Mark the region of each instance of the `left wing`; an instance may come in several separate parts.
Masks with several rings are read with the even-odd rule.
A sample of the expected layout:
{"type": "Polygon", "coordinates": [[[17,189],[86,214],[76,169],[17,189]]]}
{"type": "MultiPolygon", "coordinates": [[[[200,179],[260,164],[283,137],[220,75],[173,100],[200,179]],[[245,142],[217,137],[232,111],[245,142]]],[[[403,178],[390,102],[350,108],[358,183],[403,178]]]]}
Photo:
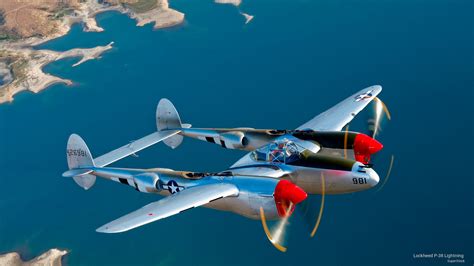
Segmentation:
{"type": "Polygon", "coordinates": [[[103,167],[135,153],[155,144],[163,141],[167,145],[173,148],[179,146],[183,137],[178,135],[182,129],[186,129],[192,126],[189,124],[182,124],[178,114],[176,110],[170,101],[166,99],[161,99],[156,110],[156,121],[157,131],[114,150],[96,158],[94,158],[95,166],[99,167],[103,167]]]}
{"type": "Polygon", "coordinates": [[[311,120],[297,128],[299,130],[305,130],[309,129],[317,131],[340,131],[346,125],[361,111],[382,91],[382,87],[378,85],[374,85],[360,91],[348,98],[326,111],[315,117],[311,120]]]}
{"type": "Polygon", "coordinates": [[[140,226],[168,217],[174,215],[192,208],[201,206],[220,198],[238,195],[239,191],[235,185],[227,183],[219,183],[215,184],[205,185],[189,188],[155,202],[149,204],[137,210],[119,218],[97,229],[96,232],[107,233],[117,233],[127,231],[140,226]]]}

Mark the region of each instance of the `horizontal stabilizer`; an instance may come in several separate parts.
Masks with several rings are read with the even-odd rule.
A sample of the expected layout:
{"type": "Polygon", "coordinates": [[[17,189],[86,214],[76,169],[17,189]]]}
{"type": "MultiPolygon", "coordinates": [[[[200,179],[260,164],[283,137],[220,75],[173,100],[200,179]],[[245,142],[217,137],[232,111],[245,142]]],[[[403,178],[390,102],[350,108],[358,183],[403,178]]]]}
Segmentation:
{"type": "Polygon", "coordinates": [[[182,123],[182,128],[191,128],[192,126],[192,125],[188,123],[184,123],[183,125],[182,123]]]}
{"type": "Polygon", "coordinates": [[[90,169],[72,169],[67,171],[62,174],[63,177],[68,177],[70,178],[76,176],[82,176],[90,173],[93,171],[90,169]]]}

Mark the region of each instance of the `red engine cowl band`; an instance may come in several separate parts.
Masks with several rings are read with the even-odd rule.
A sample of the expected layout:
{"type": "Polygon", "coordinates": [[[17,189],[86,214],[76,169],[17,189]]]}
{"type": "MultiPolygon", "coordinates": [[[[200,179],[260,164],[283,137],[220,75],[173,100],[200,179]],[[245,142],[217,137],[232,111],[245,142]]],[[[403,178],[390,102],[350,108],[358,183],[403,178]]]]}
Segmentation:
{"type": "Polygon", "coordinates": [[[280,180],[277,185],[274,192],[274,197],[279,217],[285,217],[291,215],[294,209],[295,205],[301,202],[307,198],[307,193],[302,189],[294,184],[290,181],[286,180],[280,180]]]}

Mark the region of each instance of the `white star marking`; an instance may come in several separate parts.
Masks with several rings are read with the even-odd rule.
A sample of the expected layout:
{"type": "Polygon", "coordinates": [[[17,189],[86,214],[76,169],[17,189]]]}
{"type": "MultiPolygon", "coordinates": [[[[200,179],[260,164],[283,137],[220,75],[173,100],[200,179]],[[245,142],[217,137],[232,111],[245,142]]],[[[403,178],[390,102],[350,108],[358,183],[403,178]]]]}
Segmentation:
{"type": "Polygon", "coordinates": [[[173,194],[177,192],[178,187],[177,187],[173,184],[172,184],[168,187],[171,189],[171,193],[173,194]]]}
{"type": "Polygon", "coordinates": [[[359,95],[357,96],[355,101],[358,102],[362,100],[369,99],[372,97],[372,90],[371,90],[367,92],[359,95]]]}

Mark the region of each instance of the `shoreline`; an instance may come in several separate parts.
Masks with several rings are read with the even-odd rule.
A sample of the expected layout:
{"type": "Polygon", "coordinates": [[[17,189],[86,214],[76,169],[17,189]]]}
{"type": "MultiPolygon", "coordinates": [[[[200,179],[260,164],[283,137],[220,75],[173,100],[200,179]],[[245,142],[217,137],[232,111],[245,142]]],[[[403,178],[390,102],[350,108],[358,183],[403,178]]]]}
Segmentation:
{"type": "MultiPolygon", "coordinates": [[[[140,27],[153,23],[154,30],[178,26],[185,22],[185,14],[169,7],[169,0],[156,0],[156,6],[144,11],[136,12],[129,6],[123,4],[119,1],[113,2],[104,1],[100,3],[96,0],[87,0],[71,8],[72,12],[63,16],[60,21],[53,22],[59,24],[54,32],[41,37],[29,37],[17,40],[8,40],[0,41],[0,71],[2,80],[0,87],[0,104],[13,101],[16,94],[23,91],[29,91],[37,93],[55,84],[61,83],[67,86],[73,85],[73,81],[43,72],[43,67],[48,64],[67,57],[81,57],[81,59],[71,67],[75,67],[85,62],[93,59],[100,58],[101,54],[112,48],[113,41],[105,46],[98,46],[91,48],[76,48],[61,52],[42,49],[37,49],[36,47],[64,36],[68,34],[75,23],[82,23],[82,30],[86,32],[101,32],[105,30],[97,24],[96,15],[106,12],[117,12],[135,20],[136,26],[140,27]],[[92,52],[98,50],[97,54],[92,52]]],[[[238,8],[242,0],[213,0],[217,4],[229,4],[238,8]]],[[[245,24],[250,23],[254,16],[238,11],[245,19],[245,24]]]]}
{"type": "Polygon", "coordinates": [[[61,83],[69,86],[74,83],[70,80],[66,79],[43,72],[43,68],[47,65],[61,59],[74,57],[78,57],[81,59],[71,67],[75,67],[87,61],[98,58],[105,52],[112,49],[113,41],[107,45],[90,48],[76,48],[61,52],[43,49],[37,51],[31,47],[26,48],[22,48],[16,45],[12,47],[7,46],[4,48],[7,52],[9,57],[16,58],[20,65],[16,67],[16,72],[11,70],[12,81],[0,87],[0,104],[6,102],[13,102],[15,94],[26,90],[37,93],[55,84],[61,83]]]}
{"type": "Polygon", "coordinates": [[[18,252],[12,252],[0,254],[0,265],[18,266],[29,265],[44,265],[61,266],[62,264],[63,257],[70,253],[69,251],[57,249],[58,248],[52,248],[28,261],[24,261],[21,256],[18,252]]]}
{"type": "Polygon", "coordinates": [[[70,80],[66,79],[43,72],[43,67],[52,62],[69,57],[81,57],[81,59],[71,67],[75,67],[85,62],[93,59],[100,58],[101,54],[112,48],[113,42],[105,46],[98,46],[91,48],[76,48],[61,52],[42,49],[35,49],[35,46],[41,45],[66,35],[70,31],[73,24],[78,23],[83,23],[82,29],[86,32],[101,32],[105,30],[97,25],[96,16],[101,13],[111,11],[115,11],[126,15],[135,20],[137,26],[143,26],[150,23],[154,23],[153,29],[158,29],[176,26],[183,23],[185,14],[170,8],[167,0],[158,0],[157,6],[150,10],[140,13],[133,12],[132,10],[121,5],[108,5],[100,4],[93,0],[89,0],[80,4],[73,14],[64,16],[60,23],[60,25],[54,33],[43,37],[33,37],[12,41],[0,41],[0,59],[9,63],[7,67],[1,70],[7,74],[4,76],[12,78],[6,80],[4,84],[0,86],[0,104],[13,101],[16,94],[26,90],[37,93],[55,84],[61,83],[69,86],[74,83],[70,80]]]}

